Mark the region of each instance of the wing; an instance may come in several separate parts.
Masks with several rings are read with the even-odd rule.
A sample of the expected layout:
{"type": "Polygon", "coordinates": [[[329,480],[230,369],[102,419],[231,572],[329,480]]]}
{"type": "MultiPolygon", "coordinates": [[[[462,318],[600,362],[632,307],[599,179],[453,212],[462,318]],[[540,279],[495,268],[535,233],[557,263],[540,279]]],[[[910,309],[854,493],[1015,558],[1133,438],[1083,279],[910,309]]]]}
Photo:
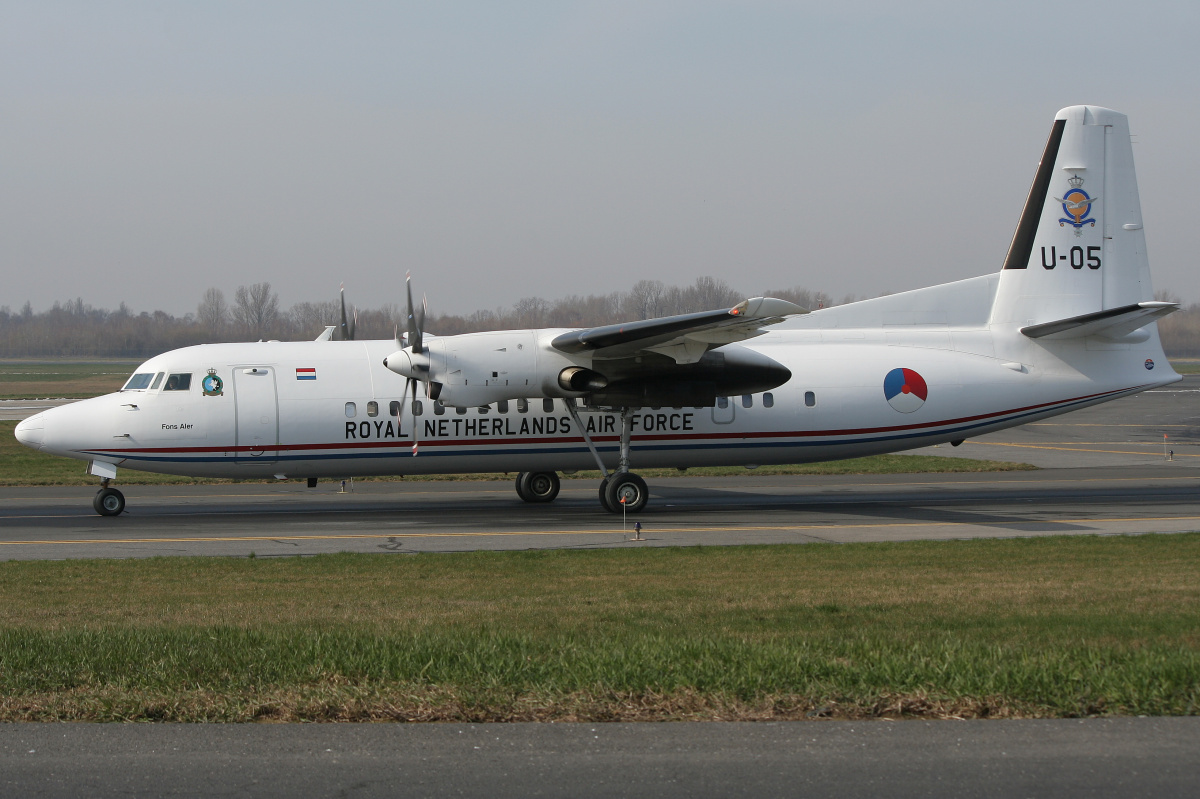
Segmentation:
{"type": "Polygon", "coordinates": [[[550,346],[564,353],[573,354],[590,351],[594,361],[624,358],[644,352],[654,352],[671,357],[678,364],[696,363],[709,349],[755,337],[766,332],[763,327],[781,322],[787,316],[809,312],[794,304],[780,299],[759,297],[746,300],[730,309],[723,309],[599,327],[565,333],[554,338],[550,346]]]}

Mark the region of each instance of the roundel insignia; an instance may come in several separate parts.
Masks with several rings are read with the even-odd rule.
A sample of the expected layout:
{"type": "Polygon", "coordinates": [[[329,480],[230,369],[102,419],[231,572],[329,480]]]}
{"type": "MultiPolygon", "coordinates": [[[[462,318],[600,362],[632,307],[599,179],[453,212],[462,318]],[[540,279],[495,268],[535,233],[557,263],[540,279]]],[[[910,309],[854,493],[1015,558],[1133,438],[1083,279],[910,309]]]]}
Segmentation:
{"type": "Polygon", "coordinates": [[[1145,368],[1148,370],[1152,370],[1155,364],[1153,360],[1149,358],[1145,360],[1145,368]]]}
{"type": "Polygon", "coordinates": [[[923,405],[928,395],[928,388],[924,379],[914,370],[903,368],[897,368],[890,371],[886,376],[884,382],[884,395],[890,405],[896,410],[902,413],[912,413],[923,405]]]}

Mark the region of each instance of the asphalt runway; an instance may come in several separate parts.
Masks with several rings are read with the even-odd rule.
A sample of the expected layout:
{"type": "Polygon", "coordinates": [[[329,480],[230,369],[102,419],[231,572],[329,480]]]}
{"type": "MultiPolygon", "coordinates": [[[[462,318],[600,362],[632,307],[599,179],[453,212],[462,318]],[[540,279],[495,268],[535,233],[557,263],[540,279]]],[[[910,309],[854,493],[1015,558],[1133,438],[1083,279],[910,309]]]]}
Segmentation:
{"type": "Polygon", "coordinates": [[[1200,780],[1200,718],[933,722],[861,722],[431,725],[147,725],[29,724],[0,726],[0,795],[50,797],[168,797],[251,796],[724,797],[803,796],[824,797],[1192,797],[1200,780]]]}
{"type": "Polygon", "coordinates": [[[1200,472],[1173,464],[1137,468],[1111,467],[972,474],[807,477],[672,478],[651,482],[652,504],[640,517],[645,541],[633,541],[632,517],[624,521],[599,509],[594,481],[565,481],[559,500],[547,506],[520,502],[508,482],[439,482],[359,483],[351,493],[340,494],[334,484],[310,490],[298,484],[128,487],[128,513],[116,518],[96,516],[90,505],[93,488],[4,489],[0,494],[0,560],[177,555],[290,556],[344,551],[401,553],[463,550],[881,541],[1084,534],[1175,532],[1200,529],[1200,472]]]}
{"type": "Polygon", "coordinates": [[[308,489],[301,483],[124,487],[129,510],[118,518],[98,517],[90,507],[94,487],[0,488],[0,559],[49,559],[83,557],[142,557],[162,555],[291,556],[343,551],[395,553],[462,550],[882,541],[1076,534],[1125,534],[1200,530],[1200,376],[1188,376],[1181,384],[972,440],[956,448],[946,445],[920,450],[930,454],[1027,462],[1043,467],[1038,471],[944,474],[771,477],[750,472],[730,478],[681,477],[650,480],[651,505],[635,519],[642,522],[644,541],[632,541],[634,516],[624,520],[599,509],[596,481],[564,480],[560,499],[549,505],[528,505],[517,498],[511,482],[357,482],[344,494],[336,482],[308,489]]]}

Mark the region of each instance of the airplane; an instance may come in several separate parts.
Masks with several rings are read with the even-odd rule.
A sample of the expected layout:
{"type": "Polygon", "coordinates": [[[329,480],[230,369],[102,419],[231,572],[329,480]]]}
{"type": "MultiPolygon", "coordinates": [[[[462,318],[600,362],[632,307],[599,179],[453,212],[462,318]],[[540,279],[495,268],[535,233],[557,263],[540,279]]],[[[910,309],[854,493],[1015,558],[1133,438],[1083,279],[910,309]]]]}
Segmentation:
{"type": "Polygon", "coordinates": [[[1163,354],[1155,322],[1179,306],[1153,299],[1127,116],[1109,109],[1081,104],[1058,111],[1006,255],[999,272],[810,312],[777,298],[756,297],[729,308],[585,329],[528,329],[436,336],[424,332],[424,305],[414,307],[408,282],[406,331],[392,340],[357,341],[343,301],[341,326],[330,326],[315,341],[214,344],[181,348],[149,359],[114,393],[45,411],[19,423],[15,437],[36,450],[86,461],[101,485],[92,505],[101,516],[124,512],[126,499],[112,484],[119,468],[201,477],[307,479],[310,488],[321,478],[478,472],[516,472],[516,494],[528,503],[551,502],[560,491],[559,473],[599,467],[599,503],[610,512],[640,512],[648,505],[649,489],[632,468],[778,464],[833,460],[952,443],[1180,381],[1163,354]]]}

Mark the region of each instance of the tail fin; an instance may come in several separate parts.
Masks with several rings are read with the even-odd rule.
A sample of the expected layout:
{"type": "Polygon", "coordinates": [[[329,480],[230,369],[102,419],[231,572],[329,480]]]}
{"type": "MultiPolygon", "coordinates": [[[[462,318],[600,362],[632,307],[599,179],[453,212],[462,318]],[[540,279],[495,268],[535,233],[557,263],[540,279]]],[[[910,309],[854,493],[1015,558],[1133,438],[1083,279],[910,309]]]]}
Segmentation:
{"type": "Polygon", "coordinates": [[[1098,106],[1071,106],[1058,112],[1001,273],[990,322],[998,325],[1035,326],[1135,305],[1153,300],[1127,116],[1098,106]]]}

